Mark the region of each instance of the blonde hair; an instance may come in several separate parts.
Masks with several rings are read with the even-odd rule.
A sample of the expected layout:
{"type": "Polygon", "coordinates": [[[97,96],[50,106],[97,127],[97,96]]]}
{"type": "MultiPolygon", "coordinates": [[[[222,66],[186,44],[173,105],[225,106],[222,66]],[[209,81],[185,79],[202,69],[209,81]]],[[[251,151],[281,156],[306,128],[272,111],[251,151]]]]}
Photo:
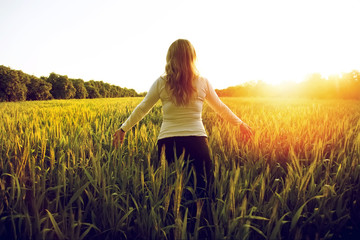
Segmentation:
{"type": "Polygon", "coordinates": [[[198,71],[195,64],[196,60],[196,53],[194,48],[191,43],[187,40],[183,39],[179,39],[174,42],[170,46],[167,53],[165,71],[166,87],[170,94],[172,102],[176,105],[184,105],[188,104],[195,94],[196,90],[193,84],[194,79],[199,76],[198,71]]]}

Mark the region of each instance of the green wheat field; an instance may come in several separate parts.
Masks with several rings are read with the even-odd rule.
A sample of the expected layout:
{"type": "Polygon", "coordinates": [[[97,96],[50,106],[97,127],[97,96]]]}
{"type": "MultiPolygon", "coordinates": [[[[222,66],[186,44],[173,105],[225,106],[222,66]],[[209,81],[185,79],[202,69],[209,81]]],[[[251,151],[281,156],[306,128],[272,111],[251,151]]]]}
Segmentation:
{"type": "Polygon", "coordinates": [[[243,138],[238,128],[228,124],[205,104],[203,114],[203,121],[209,137],[209,143],[214,164],[215,179],[206,197],[197,196],[189,180],[193,172],[182,158],[169,166],[164,158],[158,163],[156,142],[162,120],[161,103],[157,104],[144,119],[127,134],[124,145],[116,150],[112,145],[112,135],[142,98],[119,98],[115,99],[59,100],[10,103],[0,103],[0,239],[253,239],[356,239],[360,231],[360,101],[340,100],[278,99],[223,98],[224,102],[254,130],[254,138],[248,141],[243,138]]]}

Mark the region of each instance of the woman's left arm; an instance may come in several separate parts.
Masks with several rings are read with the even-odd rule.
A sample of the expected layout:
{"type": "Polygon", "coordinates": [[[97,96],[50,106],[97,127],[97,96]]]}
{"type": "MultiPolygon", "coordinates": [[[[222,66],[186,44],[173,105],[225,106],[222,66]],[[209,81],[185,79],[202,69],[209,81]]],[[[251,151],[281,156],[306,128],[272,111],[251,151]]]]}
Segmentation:
{"type": "Polygon", "coordinates": [[[246,137],[247,138],[252,137],[253,133],[250,127],[245,123],[228,108],[220,99],[216,93],[212,86],[207,79],[205,79],[207,87],[207,92],[206,99],[210,106],[221,116],[225,119],[229,121],[231,124],[240,126],[240,130],[246,137]]]}
{"type": "Polygon", "coordinates": [[[153,84],[143,100],[142,100],[140,104],[138,104],[131,114],[127,119],[115,133],[113,137],[113,145],[118,148],[119,143],[121,144],[123,143],[126,132],[128,131],[146,115],[152,108],[160,98],[158,87],[159,82],[160,78],[153,83],[153,84]]]}

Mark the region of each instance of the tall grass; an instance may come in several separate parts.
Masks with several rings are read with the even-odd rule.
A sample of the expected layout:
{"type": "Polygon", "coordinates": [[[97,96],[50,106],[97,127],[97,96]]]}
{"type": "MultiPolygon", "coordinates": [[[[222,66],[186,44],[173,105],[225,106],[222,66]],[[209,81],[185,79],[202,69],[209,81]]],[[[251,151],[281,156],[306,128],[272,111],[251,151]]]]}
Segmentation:
{"type": "Polygon", "coordinates": [[[310,239],[355,238],[360,231],[360,103],[355,101],[333,101],[254,99],[224,98],[224,102],[254,129],[255,135],[251,141],[244,140],[239,130],[218,117],[209,107],[205,106],[203,120],[209,136],[209,142],[214,163],[214,181],[206,196],[199,196],[195,186],[189,181],[194,173],[182,157],[169,166],[164,158],[158,163],[156,142],[162,119],[161,108],[159,104],[135,127],[129,132],[122,148],[113,149],[111,136],[139,102],[140,98],[73,100],[62,100],[0,104],[0,237],[10,239],[195,239],[203,238],[222,239],[310,239]]]}

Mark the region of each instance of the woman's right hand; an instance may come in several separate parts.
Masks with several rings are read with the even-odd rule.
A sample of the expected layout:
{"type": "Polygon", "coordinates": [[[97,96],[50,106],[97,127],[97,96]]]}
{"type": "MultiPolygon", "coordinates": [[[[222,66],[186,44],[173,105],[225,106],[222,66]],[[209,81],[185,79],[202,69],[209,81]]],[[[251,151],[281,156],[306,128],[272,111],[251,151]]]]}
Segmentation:
{"type": "Polygon", "coordinates": [[[114,133],[113,138],[113,146],[116,148],[118,148],[120,142],[120,145],[122,145],[125,137],[125,132],[120,128],[114,133]]]}
{"type": "Polygon", "coordinates": [[[251,138],[253,135],[252,129],[245,123],[242,123],[240,126],[240,130],[241,132],[245,137],[247,139],[251,138]]]}

